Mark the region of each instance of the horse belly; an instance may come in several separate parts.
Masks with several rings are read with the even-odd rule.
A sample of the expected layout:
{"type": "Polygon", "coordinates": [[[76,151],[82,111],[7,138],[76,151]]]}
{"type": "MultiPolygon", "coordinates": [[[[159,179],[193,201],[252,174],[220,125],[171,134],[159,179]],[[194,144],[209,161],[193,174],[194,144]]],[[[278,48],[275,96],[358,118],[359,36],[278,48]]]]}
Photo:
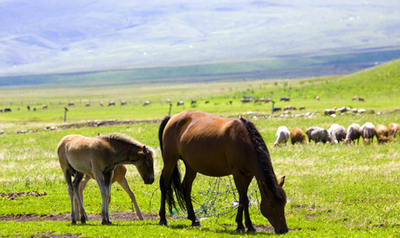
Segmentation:
{"type": "Polygon", "coordinates": [[[84,152],[85,151],[72,151],[74,150],[67,152],[67,159],[69,164],[76,170],[83,173],[91,173],[92,171],[92,165],[89,154],[84,152]]]}
{"type": "Polygon", "coordinates": [[[210,150],[194,153],[186,153],[182,156],[184,161],[189,167],[198,172],[204,175],[218,177],[230,175],[232,172],[226,154],[220,151],[215,150],[211,149],[210,150]]]}

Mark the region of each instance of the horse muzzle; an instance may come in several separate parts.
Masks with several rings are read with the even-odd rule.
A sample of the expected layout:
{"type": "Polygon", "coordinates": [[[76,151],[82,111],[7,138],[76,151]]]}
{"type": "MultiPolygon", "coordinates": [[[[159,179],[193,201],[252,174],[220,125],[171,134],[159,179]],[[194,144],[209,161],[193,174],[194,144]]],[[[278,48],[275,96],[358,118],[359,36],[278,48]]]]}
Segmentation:
{"type": "Polygon", "coordinates": [[[154,177],[152,177],[144,179],[144,183],[147,184],[152,184],[154,181],[154,177]]]}

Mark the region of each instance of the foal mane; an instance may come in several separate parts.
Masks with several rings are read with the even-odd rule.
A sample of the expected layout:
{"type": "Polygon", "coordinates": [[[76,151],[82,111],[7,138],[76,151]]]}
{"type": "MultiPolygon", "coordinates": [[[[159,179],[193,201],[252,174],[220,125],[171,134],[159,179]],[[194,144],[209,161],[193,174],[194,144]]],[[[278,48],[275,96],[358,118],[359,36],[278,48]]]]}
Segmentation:
{"type": "Polygon", "coordinates": [[[278,196],[283,198],[286,196],[278,191],[283,191],[278,184],[273,168],[271,161],[269,152],[267,147],[261,135],[253,123],[249,120],[245,118],[240,117],[241,122],[243,123],[250,135],[253,145],[254,149],[258,156],[258,161],[263,174],[263,180],[271,190],[271,191],[276,192],[278,196]]]}
{"type": "MultiPolygon", "coordinates": [[[[116,141],[131,145],[134,145],[132,146],[143,148],[145,145],[125,135],[117,133],[112,133],[103,136],[99,136],[99,138],[106,140],[112,141],[116,141]]],[[[153,156],[154,152],[153,149],[149,148],[151,147],[146,146],[146,148],[153,156]]]]}

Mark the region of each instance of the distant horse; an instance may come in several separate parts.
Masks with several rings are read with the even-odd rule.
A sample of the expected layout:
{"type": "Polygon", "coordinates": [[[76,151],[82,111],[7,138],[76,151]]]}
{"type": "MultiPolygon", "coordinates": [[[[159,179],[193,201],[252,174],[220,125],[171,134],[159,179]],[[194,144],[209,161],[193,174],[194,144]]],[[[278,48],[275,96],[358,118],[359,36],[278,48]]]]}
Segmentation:
{"type": "Polygon", "coordinates": [[[188,210],[188,217],[192,222],[192,226],[201,226],[195,215],[191,199],[192,184],[198,172],[207,176],[220,177],[232,174],[239,194],[239,204],[236,219],[237,225],[237,231],[244,231],[243,221],[243,211],[245,215],[245,223],[249,232],[255,231],[250,218],[248,206],[249,202],[247,195],[248,187],[255,175],[261,195],[261,212],[270,222],[276,233],[282,234],[288,232],[284,211],[286,200],[286,195],[282,187],[284,183],[284,176],[278,184],[271,162],[269,152],[260,134],[252,122],[244,118],[226,119],[202,112],[188,110],[171,117],[166,117],[162,122],[159,129],[159,139],[164,163],[164,167],[160,178],[161,204],[159,213],[160,217],[159,225],[167,225],[165,206],[166,199],[168,201],[170,213],[175,205],[172,188],[174,188],[180,207],[188,210]],[[180,173],[177,164],[179,159],[183,160],[186,168],[185,177],[181,185],[180,173]]]}
{"type": "MultiPolygon", "coordinates": [[[[125,165],[117,165],[114,170],[111,183],[113,183],[118,182],[130,197],[133,204],[135,208],[137,216],[138,216],[139,220],[143,220],[144,219],[142,215],[141,211],[137,203],[135,195],[131,189],[126,178],[126,175],[127,169],[125,165]]],[[[94,175],[92,174],[85,174],[81,182],[79,189],[80,195],[83,203],[83,191],[91,178],[94,179],[94,175]]],[[[75,211],[79,211],[78,201],[76,195],[75,198],[75,211]]],[[[79,213],[76,213],[76,219],[79,219],[79,213]]]]}
{"type": "Polygon", "coordinates": [[[71,214],[72,224],[76,224],[76,212],[81,213],[81,222],[84,223],[88,220],[79,191],[81,181],[85,174],[92,174],[99,186],[102,198],[102,207],[101,212],[102,220],[102,224],[111,224],[108,210],[110,198],[111,184],[115,167],[122,164],[134,164],[137,168],[145,184],[150,184],[154,182],[153,151],[142,144],[126,136],[118,134],[108,134],[110,135],[100,136],[93,138],[89,138],[78,135],[70,135],[66,136],[60,141],[57,151],[61,167],[63,171],[65,180],[67,182],[71,205],[71,214]],[[79,211],[75,211],[74,206],[74,196],[76,196],[78,203],[79,211]],[[71,178],[72,176],[76,177],[72,183],[71,178]]]}

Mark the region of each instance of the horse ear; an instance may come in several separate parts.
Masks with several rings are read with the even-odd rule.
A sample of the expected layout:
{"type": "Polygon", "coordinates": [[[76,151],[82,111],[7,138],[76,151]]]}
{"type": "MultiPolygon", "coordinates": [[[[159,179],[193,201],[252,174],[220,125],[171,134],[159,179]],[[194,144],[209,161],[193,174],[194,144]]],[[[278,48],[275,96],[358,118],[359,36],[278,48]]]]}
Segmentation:
{"type": "Polygon", "coordinates": [[[285,176],[283,176],[280,181],[279,184],[282,188],[283,187],[285,180],[285,176]]]}
{"type": "Polygon", "coordinates": [[[148,151],[147,152],[146,146],[143,146],[142,151],[143,149],[143,154],[146,155],[147,155],[148,151]]]}

